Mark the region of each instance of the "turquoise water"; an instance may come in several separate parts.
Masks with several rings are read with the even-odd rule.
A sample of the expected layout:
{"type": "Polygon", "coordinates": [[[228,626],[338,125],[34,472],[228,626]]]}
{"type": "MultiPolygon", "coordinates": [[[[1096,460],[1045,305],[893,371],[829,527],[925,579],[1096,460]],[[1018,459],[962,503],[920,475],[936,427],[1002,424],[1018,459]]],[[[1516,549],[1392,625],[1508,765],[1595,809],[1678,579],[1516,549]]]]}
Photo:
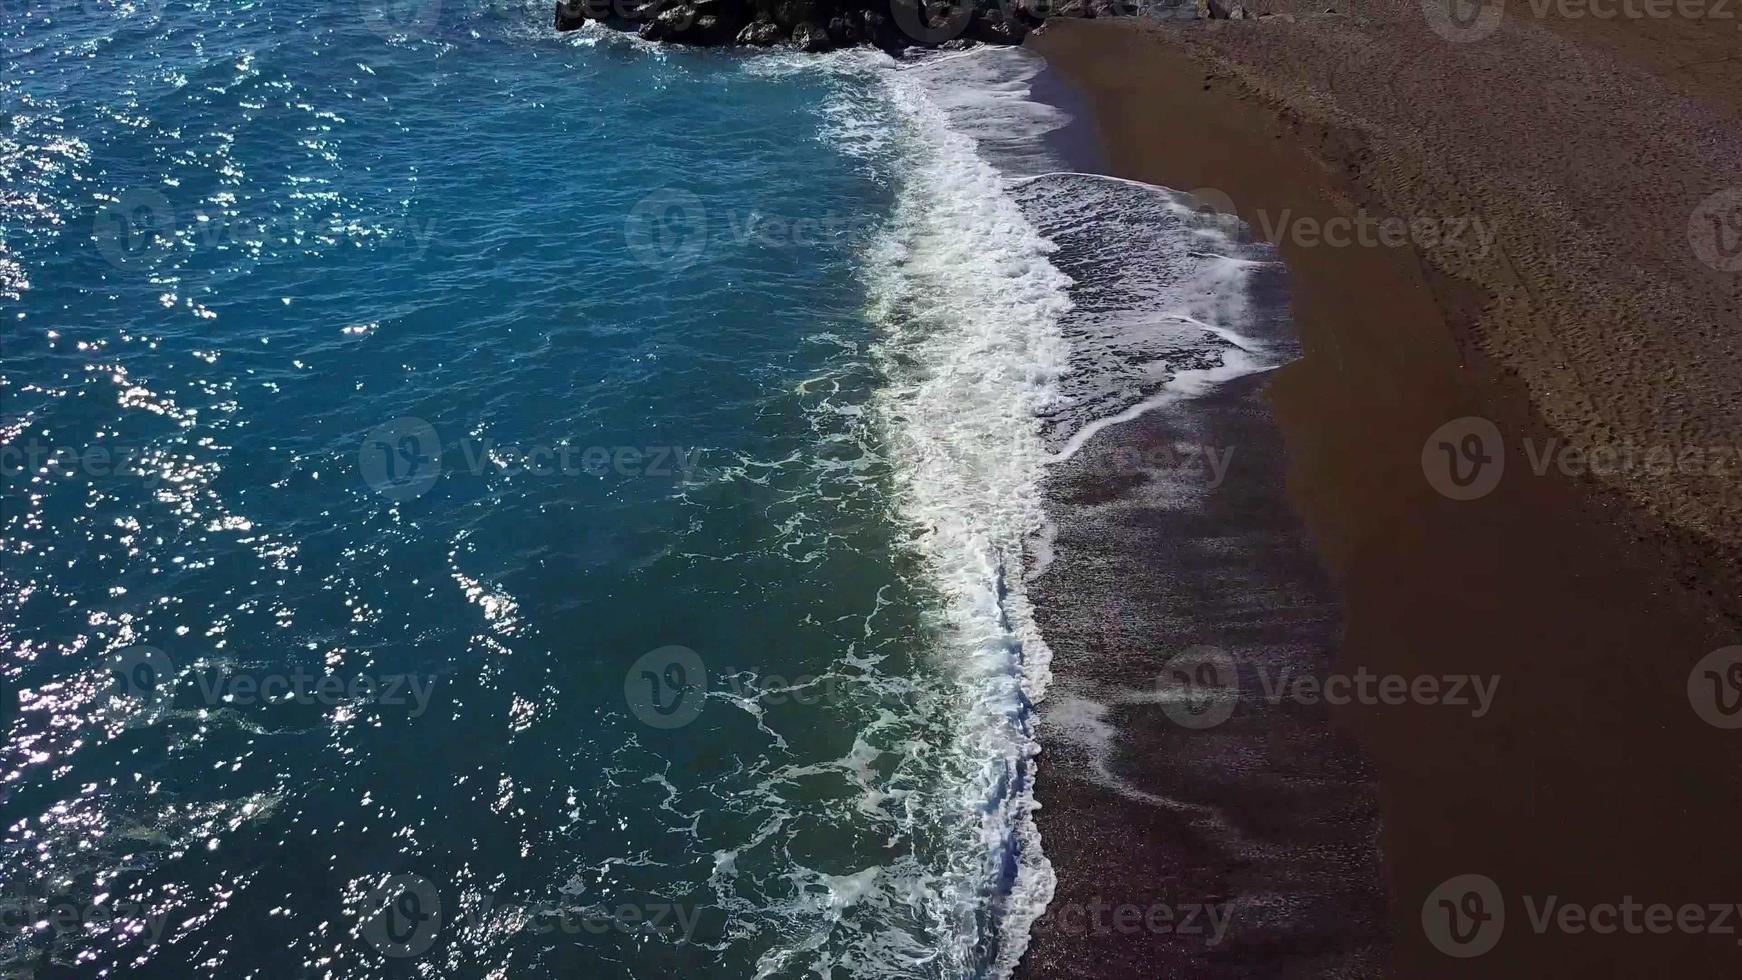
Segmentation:
{"type": "Polygon", "coordinates": [[[1034,59],[1007,48],[904,61],[861,51],[821,57],[659,49],[598,29],[558,37],[545,4],[87,2],[0,10],[0,343],[4,726],[0,919],[7,972],[48,977],[974,977],[1007,975],[1052,884],[1031,816],[1033,706],[1049,676],[1024,587],[1048,562],[1041,475],[1095,431],[1189,372],[1199,386],[1266,364],[1264,346],[1238,336],[1245,258],[1167,191],[1060,171],[1045,141],[1064,116],[1027,98],[1034,59]]]}

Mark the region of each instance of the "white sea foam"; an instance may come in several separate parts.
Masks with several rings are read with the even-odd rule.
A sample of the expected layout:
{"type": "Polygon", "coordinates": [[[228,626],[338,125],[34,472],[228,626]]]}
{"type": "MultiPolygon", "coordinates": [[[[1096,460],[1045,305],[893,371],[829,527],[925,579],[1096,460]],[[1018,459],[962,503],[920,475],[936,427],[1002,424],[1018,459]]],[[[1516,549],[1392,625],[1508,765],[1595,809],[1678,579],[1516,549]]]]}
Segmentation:
{"type": "Polygon", "coordinates": [[[886,90],[899,115],[902,178],[893,219],[865,265],[875,313],[884,333],[877,353],[885,382],[873,402],[890,454],[900,515],[943,603],[934,623],[940,657],[958,685],[956,743],[950,747],[960,781],[960,812],[980,814],[978,852],[959,854],[941,890],[947,903],[990,905],[997,944],[987,950],[981,936],[963,936],[957,958],[972,965],[977,944],[992,976],[1008,976],[1025,949],[1031,920],[1050,898],[1054,880],[1033,820],[1032,772],[1037,750],[1029,705],[1044,695],[1051,657],[1035,626],[1023,586],[1026,543],[1044,524],[1039,483],[1048,455],[1040,424],[1059,404],[1058,380],[1070,363],[1059,322],[1070,311],[1069,280],[1049,260],[1054,246],[1033,227],[970,131],[990,130],[1001,105],[1015,104],[1007,87],[965,85],[976,63],[962,59],[895,69],[885,74],[886,90]]]}
{"type": "MultiPolygon", "coordinates": [[[[817,425],[888,466],[896,517],[934,603],[925,622],[934,661],[922,677],[836,667],[867,682],[883,709],[859,731],[853,750],[831,764],[770,768],[756,790],[778,814],[741,848],[717,854],[713,888],[723,908],[750,921],[779,923],[785,940],[762,956],[758,976],[801,970],[822,975],[1010,976],[1026,948],[1031,925],[1051,899],[1055,881],[1034,821],[1035,711],[1050,682],[1050,652],[1034,622],[1025,584],[1047,568],[1053,529],[1043,508],[1045,472],[1107,427],[1286,359],[1290,351],[1247,299],[1275,259],[1172,191],[1128,181],[1064,172],[1048,141],[1070,118],[1030,97],[1041,59],[1021,49],[983,48],[902,62],[863,52],[815,59],[777,53],[748,63],[757,76],[821,70],[855,78],[820,107],[825,138],[891,184],[896,205],[861,264],[878,336],[872,357],[880,382],[865,416],[844,420],[828,397],[816,398],[817,425]],[[767,847],[791,815],[782,788],[835,771],[860,788],[856,811],[886,827],[892,844],[926,846],[886,864],[819,870],[787,857],[782,875],[794,893],[771,907],[738,892],[739,857],[767,847]],[[868,81],[883,97],[865,98],[868,81]]],[[[806,383],[802,395],[827,395],[825,378],[806,383]]]]}
{"type": "Polygon", "coordinates": [[[1041,488],[1046,465],[1067,458],[1096,433],[1171,400],[1191,397],[1227,380],[1284,363],[1294,350],[1249,300],[1260,276],[1276,272],[1275,256],[1175,192],[1129,181],[1061,171],[1047,138],[1070,121],[1066,114],[1029,98],[1042,59],[1018,48],[981,48],[896,66],[886,77],[904,153],[896,214],[867,266],[875,312],[886,333],[880,351],[886,382],[876,401],[911,542],[944,599],[939,645],[970,694],[959,745],[965,779],[963,805],[981,807],[983,852],[957,869],[963,894],[997,879],[999,860],[1015,861],[1007,892],[991,894],[998,940],[986,972],[1008,977],[1026,948],[1030,926],[1051,898],[1055,880],[1034,823],[1032,705],[1047,692],[1050,654],[1033,621],[1024,580],[1045,570],[1051,538],[1041,488]]]}
{"type": "Polygon", "coordinates": [[[1045,137],[1069,123],[1071,117],[1061,109],[1032,99],[1032,81],[1045,69],[1045,60],[1021,47],[992,46],[926,57],[901,67],[914,85],[923,89],[927,98],[945,115],[949,128],[973,141],[975,154],[1006,176],[1037,174],[1062,169],[1063,163],[1052,151],[1045,137]]]}
{"type": "Polygon", "coordinates": [[[1012,189],[1035,224],[1060,248],[1055,260],[1072,280],[1073,311],[1063,328],[1072,349],[1071,370],[1061,385],[1064,401],[1048,421],[1048,440],[1063,460],[1105,426],[1125,421],[1166,402],[1199,394],[1208,386],[1288,362],[1297,350],[1272,309],[1254,301],[1254,291],[1272,288],[1280,268],[1272,249],[1239,236],[1224,216],[1199,212],[1185,195],[1152,185],[1089,174],[1049,173],[1018,181],[1012,189]]]}

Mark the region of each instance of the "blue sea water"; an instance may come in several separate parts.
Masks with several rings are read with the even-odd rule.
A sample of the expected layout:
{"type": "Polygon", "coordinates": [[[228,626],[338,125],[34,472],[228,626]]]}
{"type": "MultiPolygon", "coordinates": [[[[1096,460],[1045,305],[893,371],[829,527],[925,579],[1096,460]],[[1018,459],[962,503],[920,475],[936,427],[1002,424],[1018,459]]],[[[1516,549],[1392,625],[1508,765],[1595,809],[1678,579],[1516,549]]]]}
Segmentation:
{"type": "Polygon", "coordinates": [[[0,448],[5,455],[0,591],[5,702],[0,963],[24,977],[975,977],[1007,974],[1051,885],[1031,819],[1032,703],[1046,686],[1046,650],[1027,613],[1021,581],[1045,564],[1041,474],[1088,422],[1138,405],[1181,371],[1239,373],[1257,348],[1229,340],[1240,261],[1185,263],[1156,279],[1120,275],[1095,222],[1124,224],[1122,257],[1144,223],[1200,239],[1217,234],[1154,189],[1057,177],[1039,142],[1058,114],[1024,99],[1031,70],[1015,52],[902,64],[869,52],[819,58],[655,48],[603,30],[554,35],[545,4],[29,0],[0,9],[0,345],[0,448]],[[1161,352],[1090,370],[1140,322],[1161,352]]]}

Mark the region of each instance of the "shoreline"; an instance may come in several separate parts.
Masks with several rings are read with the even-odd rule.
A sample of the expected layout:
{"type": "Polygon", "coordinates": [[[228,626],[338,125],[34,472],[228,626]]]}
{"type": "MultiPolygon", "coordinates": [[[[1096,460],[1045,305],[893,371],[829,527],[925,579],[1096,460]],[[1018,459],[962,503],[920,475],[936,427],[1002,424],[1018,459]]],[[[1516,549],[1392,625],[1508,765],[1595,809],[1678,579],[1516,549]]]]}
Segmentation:
{"type": "MultiPolygon", "coordinates": [[[[1085,774],[1082,743],[1061,733],[1101,719],[1070,698],[1073,685],[1106,681],[1097,653],[1124,644],[1126,680],[1157,674],[1191,630],[1133,630],[1094,621],[1084,589],[1031,588],[1054,656],[1054,692],[1041,704],[1040,829],[1059,881],[1055,904],[1037,925],[1020,976],[1316,976],[1333,960],[1349,975],[1536,976],[1568,972],[1733,974],[1740,951],[1723,937],[1538,934],[1513,926],[1498,949],[1473,962],[1447,957],[1424,936],[1422,909],[1433,888],[1458,874],[1487,874],[1510,896],[1558,894],[1571,901],[1717,902],[1742,891],[1742,883],[1700,844],[1724,840],[1726,818],[1742,801],[1742,751],[1689,708],[1689,668],[1737,636],[1736,551],[1723,541],[1639,507],[1639,493],[1541,465],[1537,450],[1569,439],[1547,421],[1528,351],[1495,339],[1544,320],[1504,306],[1479,272],[1414,246],[1332,249],[1286,237],[1277,243],[1287,268],[1302,359],[1198,403],[1211,416],[1235,417],[1241,397],[1250,423],[1238,437],[1276,471],[1231,478],[1206,498],[1226,531],[1263,528],[1273,549],[1311,542],[1292,580],[1332,610],[1303,634],[1321,640],[1319,673],[1498,678],[1492,705],[1480,718],[1442,704],[1359,704],[1297,713],[1320,738],[1262,743],[1269,752],[1309,743],[1305,765],[1343,774],[1342,799],[1358,801],[1371,780],[1379,812],[1369,893],[1390,897],[1371,929],[1321,922],[1313,946],[1274,930],[1210,950],[1170,934],[1070,935],[1060,915],[1086,896],[1145,904],[1159,882],[1258,889],[1265,879],[1239,881],[1215,850],[1191,850],[1153,802],[1116,798],[1085,774]],[[1506,477],[1480,500],[1454,500],[1436,491],[1423,464],[1424,443],[1442,424],[1479,415],[1505,433],[1506,477]]],[[[1398,185],[1432,208],[1478,201],[1501,225],[1502,254],[1521,256],[1534,232],[1528,197],[1483,184],[1459,200],[1427,175],[1405,180],[1373,166],[1394,152],[1396,136],[1351,122],[1346,89],[1285,91],[1320,41],[1292,39],[1303,23],[1171,24],[1055,21],[1027,42],[1089,106],[1109,174],[1191,192],[1236,209],[1254,230],[1281,213],[1328,224],[1364,209],[1389,218],[1398,185]]],[[[1099,485],[1059,473],[1048,488],[1092,511],[1121,513],[1123,533],[1057,539],[1055,560],[1110,574],[1099,582],[1147,608],[1183,598],[1200,625],[1240,623],[1206,593],[1159,591],[1130,528],[1167,526],[1167,509],[1141,499],[1154,472],[1099,485]]],[[[1129,709],[1111,740],[1119,780],[1195,785],[1181,773],[1231,746],[1228,732],[1193,741],[1175,724],[1129,709]]],[[[1235,753],[1243,777],[1222,800],[1228,812],[1298,842],[1313,815],[1285,810],[1259,791],[1283,757],[1235,753]]],[[[1157,445],[1177,436],[1178,419],[1153,413],[1097,434],[1084,452],[1157,445]]],[[[1309,31],[1377,44],[1365,17],[1325,17],[1309,31]]],[[[1566,39],[1527,27],[1518,43],[1560,59],[1566,39]]],[[[1444,51],[1395,42],[1434,78],[1444,51]]],[[[1211,577],[1253,567],[1223,556],[1198,570],[1211,577]]],[[[1525,161],[1552,150],[1555,135],[1513,150],[1525,161]]],[[[1479,112],[1480,91],[1434,115],[1479,112]]],[[[1623,382],[1647,367],[1612,353],[1623,382]]],[[[1652,202],[1640,173],[1618,190],[1652,202]]],[[[1282,899],[1319,896],[1273,878],[1282,899]]],[[[1593,207],[1616,204],[1608,187],[1589,189],[1593,207]]],[[[1710,305],[1689,304],[1699,315],[1722,309],[1722,280],[1710,305]]],[[[1681,499],[1725,503],[1692,486],[1681,499]]],[[[1640,220],[1641,206],[1623,197],[1622,215],[1640,220]]],[[[1522,279],[1545,274],[1510,259],[1522,279]]],[[[1639,246],[1674,250],[1663,234],[1639,246]]],[[[1256,716],[1277,726],[1288,711],[1256,716]]],[[[1711,389],[1690,393],[1696,410],[1711,389]]]]}
{"type": "MultiPolygon", "coordinates": [[[[1076,433],[1044,481],[1045,508],[1055,526],[1045,570],[1028,579],[1030,599],[1052,652],[1053,682],[1039,708],[1038,826],[1056,878],[1053,901],[1031,931],[1017,978],[1308,977],[1375,974],[1387,955],[1386,904],[1374,845],[1379,811],[1370,768],[1321,706],[1262,703],[1251,666],[1315,676],[1325,673],[1342,624],[1336,587],[1321,567],[1285,495],[1281,431],[1264,394],[1275,368],[1260,368],[1185,396],[1156,395],[1076,433]],[[1154,695],[1172,657],[1202,648],[1230,654],[1244,680],[1237,714],[1203,729],[1181,724],[1154,695]]],[[[1032,85],[1032,96],[1074,116],[1048,142],[1073,171],[1133,179],[1112,166],[1092,97],[1050,62],[1032,85]]],[[[1250,283],[1252,334],[1293,348],[1288,273],[1277,263],[1250,283]]]]}

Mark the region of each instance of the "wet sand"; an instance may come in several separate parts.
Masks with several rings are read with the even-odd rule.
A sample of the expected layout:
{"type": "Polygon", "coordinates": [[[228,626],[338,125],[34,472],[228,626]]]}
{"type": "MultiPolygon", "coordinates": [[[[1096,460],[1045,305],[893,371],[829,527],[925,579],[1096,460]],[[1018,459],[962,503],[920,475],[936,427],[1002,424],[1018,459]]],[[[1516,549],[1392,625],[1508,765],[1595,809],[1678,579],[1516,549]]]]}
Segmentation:
{"type": "Polygon", "coordinates": [[[1742,737],[1704,722],[1690,703],[1689,672],[1712,650],[1742,641],[1736,472],[1583,474],[1576,466],[1535,466],[1547,448],[1741,444],[1735,396],[1742,386],[1742,279],[1699,262],[1688,243],[1689,215],[1704,197],[1742,179],[1742,126],[1722,68],[1693,70],[1659,44],[1605,51],[1599,29],[1507,22],[1488,51],[1434,37],[1415,4],[1348,16],[1139,26],[1129,22],[1057,21],[1029,42],[1090,103],[1109,172],[1228,202],[1252,228],[1278,227],[1301,360],[1204,400],[1103,431],[1048,488],[1061,528],[1054,565],[1030,586],[1056,654],[1054,688],[1041,709],[1040,826],[1060,884],[1023,967],[1029,977],[1374,976],[1742,976],[1738,937],[1689,931],[1608,935],[1532,926],[1525,902],[1707,904],[1742,901],[1732,828],[1742,802],[1742,737]],[[1442,703],[1311,705],[1257,698],[1253,673],[1285,664],[1318,674],[1499,678],[1489,711],[1442,703]],[[1171,657],[1196,643],[1234,651],[1243,683],[1234,716],[1207,730],[1182,726],[1144,697],[1171,657]],[[1430,943],[1422,910],[1440,883],[1464,873],[1491,877],[1506,899],[1505,929],[1491,952],[1461,960],[1430,943]],[[1482,220],[1497,231],[1487,249],[1403,243],[1334,247],[1297,229],[1358,216],[1482,220]],[[1429,435],[1468,415],[1492,422],[1506,469],[1491,491],[1469,501],[1447,497],[1429,435]],[[1233,902],[1223,942],[1157,929],[1070,929],[1078,907],[1233,902]],[[1182,498],[1173,470],[1135,472],[1094,462],[1184,442],[1236,448],[1224,481],[1182,498]]]}

